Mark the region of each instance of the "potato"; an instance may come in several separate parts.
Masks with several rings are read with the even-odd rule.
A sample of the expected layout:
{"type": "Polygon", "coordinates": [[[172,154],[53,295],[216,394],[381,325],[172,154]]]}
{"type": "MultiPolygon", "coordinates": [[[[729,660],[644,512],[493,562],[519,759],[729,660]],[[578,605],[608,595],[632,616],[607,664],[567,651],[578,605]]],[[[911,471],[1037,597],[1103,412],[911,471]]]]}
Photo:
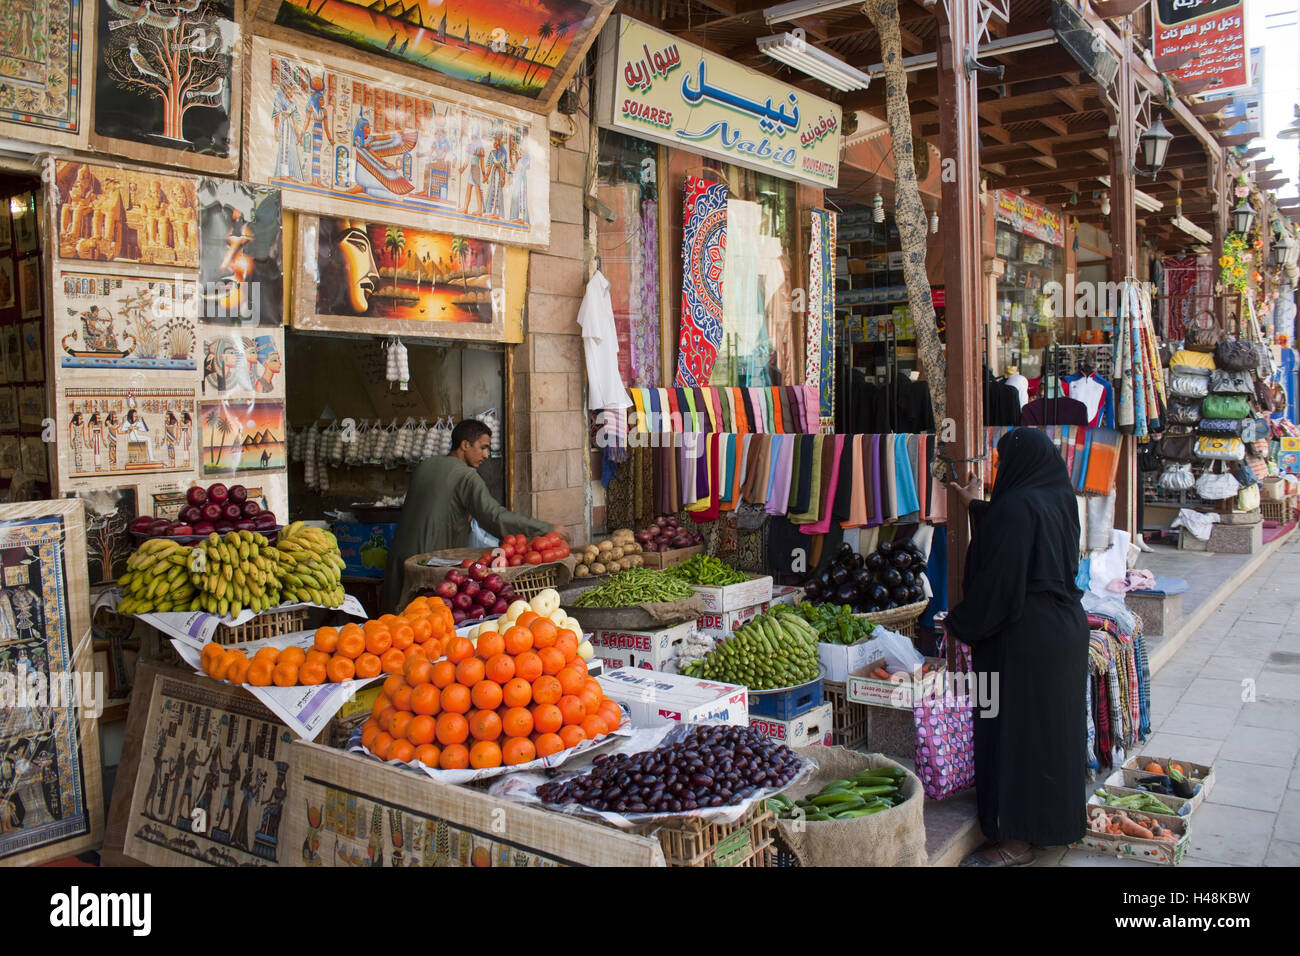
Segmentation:
{"type": "Polygon", "coordinates": [[[600,563],[596,563],[592,565],[591,564],[590,573],[594,575],[606,574],[606,568],[604,564],[600,563]]]}
{"type": "Polygon", "coordinates": [[[616,561],[622,559],[625,553],[624,549],[618,546],[614,546],[608,553],[610,558],[616,561]]]}
{"type": "Polygon", "coordinates": [[[608,573],[616,573],[622,570],[623,566],[619,560],[613,560],[606,565],[606,569],[608,573]]]}
{"type": "Polygon", "coordinates": [[[609,539],[604,541],[601,541],[597,547],[600,552],[606,552],[613,549],[613,543],[609,539]]]}
{"type": "Polygon", "coordinates": [[[600,552],[594,547],[588,547],[583,554],[584,559],[587,564],[590,564],[598,560],[600,552]]]}
{"type": "Polygon", "coordinates": [[[574,569],[574,577],[581,577],[588,576],[590,572],[589,568],[583,564],[577,564],[574,569]]]}
{"type": "Polygon", "coordinates": [[[643,552],[643,548],[640,543],[633,541],[631,544],[624,547],[625,553],[639,554],[643,552]]]}

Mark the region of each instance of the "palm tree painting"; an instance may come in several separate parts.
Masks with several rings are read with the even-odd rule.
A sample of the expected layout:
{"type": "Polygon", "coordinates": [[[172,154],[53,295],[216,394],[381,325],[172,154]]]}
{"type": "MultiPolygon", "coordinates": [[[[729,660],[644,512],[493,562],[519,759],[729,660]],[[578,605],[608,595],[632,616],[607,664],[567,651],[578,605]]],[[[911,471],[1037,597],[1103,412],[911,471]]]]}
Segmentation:
{"type": "MultiPolygon", "coordinates": [[[[525,74],[524,81],[526,85],[535,66],[545,66],[560,39],[571,29],[572,24],[562,21],[555,25],[553,35],[548,28],[550,24],[544,24],[539,31],[539,40],[543,40],[552,36],[552,42],[545,55],[540,58],[540,62],[535,62],[525,74]],[[546,33],[542,34],[542,29],[547,29],[546,33]]],[[[539,49],[541,45],[539,41],[539,49]]]]}
{"type": "Polygon", "coordinates": [[[462,272],[462,283],[464,291],[468,292],[467,276],[464,271],[466,267],[470,247],[467,239],[462,236],[454,236],[451,243],[451,254],[458,267],[462,272]]]}
{"type": "Polygon", "coordinates": [[[404,230],[400,227],[388,225],[385,230],[385,248],[391,252],[393,264],[393,289],[395,295],[398,287],[398,270],[406,242],[404,230]]]}
{"type": "Polygon", "coordinates": [[[548,20],[543,22],[537,30],[538,42],[531,55],[529,65],[525,71],[525,75],[524,82],[527,83],[527,79],[537,61],[537,58],[542,46],[542,42],[553,35],[554,28],[551,22],[548,20]]]}
{"type": "Polygon", "coordinates": [[[212,465],[218,463],[221,449],[216,446],[215,439],[219,430],[224,425],[227,432],[229,427],[225,425],[224,417],[218,408],[212,407],[204,414],[203,422],[209,436],[209,454],[212,465]]]}

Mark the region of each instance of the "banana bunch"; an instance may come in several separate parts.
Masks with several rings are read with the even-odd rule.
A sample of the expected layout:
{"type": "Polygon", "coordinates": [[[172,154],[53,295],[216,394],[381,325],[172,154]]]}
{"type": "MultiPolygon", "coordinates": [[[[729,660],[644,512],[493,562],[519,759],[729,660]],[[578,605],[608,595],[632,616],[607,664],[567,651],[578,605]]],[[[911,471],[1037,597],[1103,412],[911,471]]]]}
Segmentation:
{"type": "Polygon", "coordinates": [[[145,541],[127,560],[127,571],[119,577],[118,582],[122,595],[117,612],[124,615],[191,610],[198,593],[190,577],[191,548],[178,542],[164,538],[153,538],[145,541]]]}
{"type": "Polygon", "coordinates": [[[224,537],[216,533],[210,534],[206,541],[192,550],[188,577],[198,592],[188,610],[202,610],[222,616],[236,617],[246,608],[258,613],[282,603],[282,591],[280,554],[262,534],[246,530],[228,532],[224,537]]]}
{"type": "Polygon", "coordinates": [[[276,548],[279,553],[281,582],[285,599],[339,607],[344,602],[345,593],[341,583],[341,572],[346,567],[332,532],[296,521],[279,531],[276,548]]]}

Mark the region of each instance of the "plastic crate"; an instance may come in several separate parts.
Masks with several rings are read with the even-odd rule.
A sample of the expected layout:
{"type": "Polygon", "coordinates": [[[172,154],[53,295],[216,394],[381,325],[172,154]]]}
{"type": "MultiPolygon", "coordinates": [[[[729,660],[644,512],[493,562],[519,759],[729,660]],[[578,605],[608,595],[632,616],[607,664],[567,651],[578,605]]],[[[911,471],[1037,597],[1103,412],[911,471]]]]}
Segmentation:
{"type": "Polygon", "coordinates": [[[233,645],[291,634],[306,629],[308,611],[305,607],[289,610],[271,610],[261,613],[245,623],[235,626],[219,623],[211,639],[215,642],[224,645],[233,645]]]}
{"type": "Polygon", "coordinates": [[[853,749],[866,745],[868,740],[868,706],[848,701],[846,684],[827,681],[823,685],[825,698],[833,705],[833,719],[832,744],[853,749]]]}
{"type": "Polygon", "coordinates": [[[1290,522],[1294,514],[1293,499],[1285,498],[1281,500],[1260,500],[1260,510],[1262,519],[1284,525],[1290,522]]]}
{"type": "Polygon", "coordinates": [[[784,721],[788,721],[822,704],[824,699],[823,680],[820,676],[814,680],[790,687],[767,690],[749,690],[749,701],[748,712],[751,717],[761,717],[784,721]]]}
{"type": "Polygon", "coordinates": [[[675,867],[698,867],[715,866],[738,867],[766,867],[772,865],[775,815],[760,802],[737,821],[730,824],[715,824],[706,822],[697,817],[685,817],[681,821],[659,827],[656,834],[661,844],[667,865],[675,867]]]}

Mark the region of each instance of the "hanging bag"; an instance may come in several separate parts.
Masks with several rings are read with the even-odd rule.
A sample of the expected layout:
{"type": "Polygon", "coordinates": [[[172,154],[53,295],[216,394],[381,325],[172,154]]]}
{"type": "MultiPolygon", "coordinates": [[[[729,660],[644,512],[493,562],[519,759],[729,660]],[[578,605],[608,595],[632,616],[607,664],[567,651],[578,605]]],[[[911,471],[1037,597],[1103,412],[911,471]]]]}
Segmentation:
{"type": "Polygon", "coordinates": [[[1191,374],[1179,371],[1171,374],[1170,390],[1173,395],[1181,398],[1204,399],[1209,393],[1209,380],[1208,375],[1191,374]]]}
{"type": "Polygon", "coordinates": [[[1234,338],[1225,338],[1214,349],[1215,361],[1218,368],[1233,371],[1249,371],[1259,366],[1259,355],[1254,346],[1240,339],[1234,338]]]}
{"type": "Polygon", "coordinates": [[[1168,424],[1172,426],[1194,426],[1202,419],[1201,405],[1199,400],[1187,400],[1175,397],[1171,399],[1167,410],[1168,424]]]}
{"type": "Polygon", "coordinates": [[[1160,453],[1162,458],[1172,461],[1192,461],[1195,457],[1194,447],[1195,435],[1176,435],[1166,434],[1160,441],[1160,453]]]}
{"type": "Polygon", "coordinates": [[[1271,384],[1257,379],[1252,383],[1256,406],[1262,411],[1271,414],[1277,410],[1275,398],[1271,384]]]}
{"type": "Polygon", "coordinates": [[[1199,434],[1222,436],[1240,436],[1242,425],[1242,420],[1234,419],[1210,418],[1203,418],[1197,426],[1199,434]]]}
{"type": "Polygon", "coordinates": [[[1250,374],[1246,372],[1217,369],[1210,373],[1209,382],[1209,391],[1213,394],[1230,394],[1251,395],[1255,393],[1255,384],[1250,374]]]}
{"type": "Polygon", "coordinates": [[[1191,463],[1182,463],[1180,464],[1171,464],[1166,467],[1158,480],[1159,487],[1163,490],[1176,493],[1190,490],[1195,486],[1196,480],[1191,463]]]}
{"type": "MultiPolygon", "coordinates": [[[[924,698],[913,709],[916,738],[914,761],[916,773],[928,798],[941,801],[975,784],[973,703],[969,697],[945,693],[941,699],[933,695],[924,698]]],[[[973,675],[974,669],[969,646],[956,641],[957,668],[973,675]]],[[[939,656],[946,656],[948,636],[945,631],[940,641],[939,656]]],[[[937,620],[936,626],[943,627],[937,620]]]]}
{"type": "Polygon", "coordinates": [[[1239,423],[1240,427],[1239,436],[1245,442],[1249,444],[1269,438],[1271,433],[1270,424],[1266,419],[1255,417],[1243,419],[1239,423]]]}
{"type": "Polygon", "coordinates": [[[1197,316],[1187,328],[1185,333],[1184,348],[1193,351],[1208,353],[1214,352],[1221,339],[1222,334],[1212,314],[1205,310],[1197,316]]]}
{"type": "Polygon", "coordinates": [[[1237,395],[1210,395],[1202,401],[1202,417],[1210,419],[1243,419],[1251,416],[1249,403],[1245,396],[1237,395]]]}
{"type": "Polygon", "coordinates": [[[1239,437],[1230,437],[1201,436],[1196,439],[1195,446],[1195,454],[1197,458],[1208,460],[1241,461],[1245,456],[1244,446],[1239,437]]]}
{"type": "Polygon", "coordinates": [[[1231,474],[1220,474],[1207,471],[1196,480],[1196,493],[1203,501],[1219,501],[1236,496],[1241,487],[1237,479],[1231,474]]]}

